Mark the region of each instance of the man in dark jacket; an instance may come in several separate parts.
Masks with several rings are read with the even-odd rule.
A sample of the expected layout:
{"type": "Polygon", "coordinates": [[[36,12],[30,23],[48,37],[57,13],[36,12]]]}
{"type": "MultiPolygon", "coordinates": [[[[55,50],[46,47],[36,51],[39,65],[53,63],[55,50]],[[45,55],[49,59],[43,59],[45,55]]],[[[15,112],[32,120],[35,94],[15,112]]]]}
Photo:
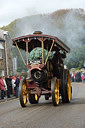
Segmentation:
{"type": "Polygon", "coordinates": [[[16,86],[16,98],[18,98],[19,87],[19,83],[20,83],[19,77],[17,77],[15,82],[16,86]]]}
{"type": "Polygon", "coordinates": [[[5,79],[7,86],[7,98],[10,98],[11,91],[12,85],[12,79],[11,77],[10,79],[8,75],[5,79]]]}

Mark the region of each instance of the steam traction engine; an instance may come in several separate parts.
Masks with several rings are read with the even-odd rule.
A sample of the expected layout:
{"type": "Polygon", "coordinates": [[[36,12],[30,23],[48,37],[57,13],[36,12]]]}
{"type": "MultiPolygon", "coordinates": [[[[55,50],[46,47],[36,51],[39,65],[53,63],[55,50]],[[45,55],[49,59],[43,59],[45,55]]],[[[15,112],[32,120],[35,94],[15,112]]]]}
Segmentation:
{"type": "Polygon", "coordinates": [[[42,34],[42,32],[38,31],[37,33],[37,31],[32,34],[24,36],[23,36],[13,39],[13,46],[14,44],[17,48],[21,56],[24,63],[27,67],[28,71],[27,72],[27,77],[22,79],[20,83],[19,90],[19,97],[20,103],[22,107],[26,107],[28,103],[28,99],[31,104],[35,104],[39,102],[39,97],[40,99],[41,95],[45,95],[45,100],[49,100],[49,97],[52,97],[52,101],[54,106],[57,106],[59,103],[59,99],[60,95],[62,98],[62,102],[65,103],[69,103],[71,99],[71,87],[70,78],[70,74],[68,69],[64,69],[63,60],[65,57],[66,59],[66,52],[67,54],[70,50],[61,40],[56,37],[42,34]],[[26,51],[26,55],[27,61],[26,63],[25,61],[20,50],[21,49],[26,51]]]}

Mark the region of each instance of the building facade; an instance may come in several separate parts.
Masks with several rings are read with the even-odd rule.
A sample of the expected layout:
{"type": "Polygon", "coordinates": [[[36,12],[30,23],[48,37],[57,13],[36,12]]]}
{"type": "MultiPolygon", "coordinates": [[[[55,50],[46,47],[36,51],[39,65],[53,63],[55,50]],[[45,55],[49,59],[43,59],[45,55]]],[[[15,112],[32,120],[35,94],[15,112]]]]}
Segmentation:
{"type": "Polygon", "coordinates": [[[12,56],[12,52],[11,47],[12,41],[7,31],[4,31],[0,29],[0,76],[12,75],[13,73],[13,69],[12,56]]]}

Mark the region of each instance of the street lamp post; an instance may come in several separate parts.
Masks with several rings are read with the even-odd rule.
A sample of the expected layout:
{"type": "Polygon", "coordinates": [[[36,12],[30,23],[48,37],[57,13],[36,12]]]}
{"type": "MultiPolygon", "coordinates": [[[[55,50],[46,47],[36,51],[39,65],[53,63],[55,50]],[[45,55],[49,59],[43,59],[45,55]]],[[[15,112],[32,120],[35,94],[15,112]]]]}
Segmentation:
{"type": "Polygon", "coordinates": [[[4,31],[3,35],[4,33],[5,43],[5,54],[6,60],[6,64],[7,76],[9,74],[8,67],[8,63],[7,50],[6,40],[8,33],[8,31],[4,31]]]}

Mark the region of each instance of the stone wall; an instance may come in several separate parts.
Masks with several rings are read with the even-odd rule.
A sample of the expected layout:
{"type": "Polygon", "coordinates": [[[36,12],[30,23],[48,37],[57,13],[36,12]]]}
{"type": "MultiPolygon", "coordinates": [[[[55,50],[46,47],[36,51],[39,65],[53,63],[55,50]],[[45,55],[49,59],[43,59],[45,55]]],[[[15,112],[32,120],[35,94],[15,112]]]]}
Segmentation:
{"type": "Polygon", "coordinates": [[[0,42],[3,46],[5,48],[3,49],[2,50],[2,54],[3,58],[1,59],[0,60],[0,70],[4,70],[4,72],[5,74],[3,75],[12,75],[13,73],[13,67],[12,58],[12,54],[11,45],[10,45],[12,41],[8,33],[4,33],[6,34],[3,33],[6,31],[0,30],[0,38],[4,39],[1,41],[0,42]],[[7,74],[7,70],[8,70],[8,74],[7,74]]]}

